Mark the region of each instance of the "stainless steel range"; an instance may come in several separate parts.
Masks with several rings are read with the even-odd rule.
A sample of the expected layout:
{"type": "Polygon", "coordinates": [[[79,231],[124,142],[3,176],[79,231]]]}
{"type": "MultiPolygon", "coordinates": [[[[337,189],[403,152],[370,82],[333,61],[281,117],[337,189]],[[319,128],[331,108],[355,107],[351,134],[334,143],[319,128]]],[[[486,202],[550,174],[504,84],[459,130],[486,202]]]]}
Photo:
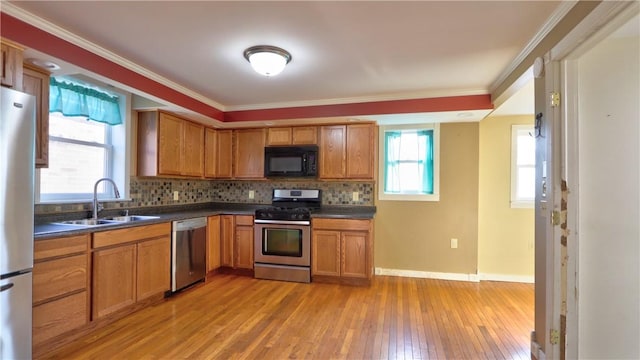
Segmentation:
{"type": "Polygon", "coordinates": [[[255,231],[254,262],[254,273],[256,278],[310,283],[311,244],[310,223],[311,212],[321,207],[321,190],[309,189],[302,190],[296,189],[274,189],[272,200],[272,207],[256,210],[254,224],[255,231]]]}

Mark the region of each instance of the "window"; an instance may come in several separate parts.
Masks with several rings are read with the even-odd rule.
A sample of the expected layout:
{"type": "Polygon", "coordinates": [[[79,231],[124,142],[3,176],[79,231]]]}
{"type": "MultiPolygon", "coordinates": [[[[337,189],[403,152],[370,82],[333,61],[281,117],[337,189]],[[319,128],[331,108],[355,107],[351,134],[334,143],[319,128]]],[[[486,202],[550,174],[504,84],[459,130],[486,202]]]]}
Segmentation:
{"type": "Polygon", "coordinates": [[[535,139],[532,135],[534,131],[533,125],[512,125],[512,132],[511,155],[511,208],[532,208],[535,196],[535,139]]]}
{"type": "Polygon", "coordinates": [[[380,178],[383,182],[379,188],[379,200],[386,200],[439,201],[439,124],[424,124],[426,125],[392,126],[382,127],[380,132],[381,154],[380,178]]]}
{"type": "MultiPolygon", "coordinates": [[[[128,113],[119,109],[126,109],[129,103],[129,96],[106,91],[96,86],[73,82],[74,94],[65,94],[61,95],[62,91],[55,91],[54,87],[61,82],[52,77],[51,88],[51,105],[49,117],[49,167],[37,171],[37,202],[88,201],[93,198],[94,185],[97,180],[104,177],[112,178],[117,184],[122,197],[128,196],[128,169],[129,163],[127,159],[128,127],[126,118],[121,119],[119,114],[114,115],[113,105],[120,114],[128,113]],[[90,96],[96,93],[101,97],[113,97],[116,102],[108,105],[112,109],[105,111],[105,105],[101,107],[95,97],[90,96]],[[89,99],[89,104],[85,103],[79,106],[85,99],[89,99]],[[75,107],[68,107],[71,101],[75,107]],[[119,121],[121,124],[111,125],[119,121]]],[[[114,192],[110,183],[102,182],[97,189],[98,197],[102,199],[114,198],[114,192]]],[[[72,88],[65,78],[66,91],[72,88]]]]}

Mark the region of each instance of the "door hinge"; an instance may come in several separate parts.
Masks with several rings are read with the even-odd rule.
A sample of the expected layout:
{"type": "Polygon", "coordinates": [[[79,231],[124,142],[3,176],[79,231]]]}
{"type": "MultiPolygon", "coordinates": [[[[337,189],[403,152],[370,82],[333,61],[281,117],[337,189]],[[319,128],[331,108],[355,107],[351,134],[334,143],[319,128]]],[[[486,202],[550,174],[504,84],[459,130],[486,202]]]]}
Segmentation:
{"type": "Polygon", "coordinates": [[[559,211],[555,210],[551,212],[551,224],[555,226],[560,225],[561,221],[561,215],[559,211]]]}
{"type": "Polygon", "coordinates": [[[551,92],[550,97],[550,103],[551,107],[558,107],[560,104],[560,93],[558,92],[551,92]]]}
{"type": "Polygon", "coordinates": [[[558,330],[552,329],[550,331],[550,344],[555,345],[557,345],[559,342],[560,335],[558,330]]]}

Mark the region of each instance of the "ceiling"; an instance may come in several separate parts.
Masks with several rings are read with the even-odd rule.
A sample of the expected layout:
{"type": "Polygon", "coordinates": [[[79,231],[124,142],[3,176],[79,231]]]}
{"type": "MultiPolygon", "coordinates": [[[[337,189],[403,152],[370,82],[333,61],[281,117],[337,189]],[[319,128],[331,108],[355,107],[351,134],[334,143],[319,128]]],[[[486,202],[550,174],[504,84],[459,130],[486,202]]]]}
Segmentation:
{"type": "Polygon", "coordinates": [[[22,18],[39,18],[119,58],[170,86],[189,90],[189,95],[223,111],[233,111],[376,101],[488,94],[519,55],[559,8],[559,1],[285,1],[9,1],[15,15],[17,10],[22,18]],[[293,58],[283,73],[272,79],[255,74],[243,56],[243,49],[260,44],[279,46],[289,51],[293,58]]]}

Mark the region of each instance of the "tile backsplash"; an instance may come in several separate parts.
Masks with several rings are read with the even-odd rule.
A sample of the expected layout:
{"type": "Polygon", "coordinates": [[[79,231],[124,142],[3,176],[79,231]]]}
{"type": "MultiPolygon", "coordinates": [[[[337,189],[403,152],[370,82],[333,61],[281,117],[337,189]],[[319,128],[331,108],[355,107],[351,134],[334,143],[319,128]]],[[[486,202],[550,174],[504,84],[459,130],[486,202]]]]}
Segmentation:
{"type": "MultiPolygon", "coordinates": [[[[130,194],[131,201],[111,201],[104,203],[106,209],[131,209],[143,207],[148,207],[216,202],[270,204],[273,188],[310,189],[321,189],[323,205],[374,206],[374,181],[356,182],[292,181],[247,181],[225,180],[209,180],[131,177],[130,194]],[[352,194],[357,191],[359,195],[358,201],[353,201],[352,194]],[[179,200],[173,200],[174,191],[179,191],[179,200]],[[249,199],[249,190],[254,190],[254,199],[249,199]]],[[[48,214],[66,212],[89,211],[93,205],[89,202],[82,203],[46,204],[36,204],[35,209],[35,214],[48,214]]]]}

